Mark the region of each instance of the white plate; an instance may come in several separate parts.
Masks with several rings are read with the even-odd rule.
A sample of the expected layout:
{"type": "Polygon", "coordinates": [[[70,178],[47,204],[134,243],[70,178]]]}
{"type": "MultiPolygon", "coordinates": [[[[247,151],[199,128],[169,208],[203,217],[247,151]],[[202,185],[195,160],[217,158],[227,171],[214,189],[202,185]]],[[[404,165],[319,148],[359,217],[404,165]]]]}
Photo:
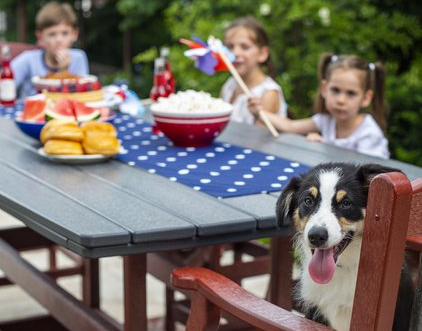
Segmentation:
{"type": "Polygon", "coordinates": [[[104,155],[98,154],[73,155],[54,155],[46,154],[43,147],[38,149],[38,154],[52,161],[57,163],[74,164],[80,164],[78,165],[98,163],[105,161],[113,156],[104,155]]]}
{"type": "Polygon", "coordinates": [[[108,107],[113,109],[119,106],[123,101],[122,97],[117,94],[116,94],[119,90],[120,89],[116,86],[111,85],[109,86],[104,86],[103,89],[104,95],[104,99],[99,101],[84,103],[88,106],[93,107],[108,107]]]}
{"type": "Polygon", "coordinates": [[[115,94],[109,94],[105,93],[104,95],[104,99],[99,101],[84,103],[88,106],[97,108],[108,107],[112,109],[116,109],[122,102],[123,101],[121,97],[115,94]]]}

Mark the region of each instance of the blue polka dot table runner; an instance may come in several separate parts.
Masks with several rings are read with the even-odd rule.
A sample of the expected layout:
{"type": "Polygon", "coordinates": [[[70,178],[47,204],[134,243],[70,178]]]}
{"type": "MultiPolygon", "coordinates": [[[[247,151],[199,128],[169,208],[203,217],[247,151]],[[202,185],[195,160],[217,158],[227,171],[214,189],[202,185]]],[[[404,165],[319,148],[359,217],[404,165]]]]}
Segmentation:
{"type": "Polygon", "coordinates": [[[211,146],[198,148],[188,147],[176,147],[161,133],[155,135],[150,124],[145,122],[141,119],[135,119],[127,115],[119,115],[114,122],[119,134],[124,151],[117,158],[128,165],[141,167],[152,173],[161,175],[172,181],[181,183],[218,198],[223,198],[261,193],[265,193],[282,190],[291,178],[308,170],[307,166],[272,155],[259,152],[226,143],[214,142],[211,146]]]}
{"type": "MultiPolygon", "coordinates": [[[[172,181],[184,184],[194,189],[218,198],[222,198],[278,191],[282,190],[291,178],[307,171],[308,167],[302,164],[268,154],[226,143],[215,142],[208,147],[192,148],[176,147],[161,133],[155,135],[150,124],[141,119],[124,114],[118,113],[114,121],[122,147],[122,153],[118,155],[117,159],[131,166],[138,166],[148,171],[165,177],[172,181]]],[[[9,118],[14,118],[16,108],[0,107],[0,115],[9,118]]]]}

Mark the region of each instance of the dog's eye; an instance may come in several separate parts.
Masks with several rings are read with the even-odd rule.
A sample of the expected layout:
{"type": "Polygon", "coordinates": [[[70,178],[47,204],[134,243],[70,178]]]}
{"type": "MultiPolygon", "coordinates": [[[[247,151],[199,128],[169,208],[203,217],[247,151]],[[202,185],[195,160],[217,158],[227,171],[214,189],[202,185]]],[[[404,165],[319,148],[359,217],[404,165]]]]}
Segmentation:
{"type": "Polygon", "coordinates": [[[306,197],[304,200],[305,205],[308,206],[313,206],[314,202],[314,200],[310,197],[306,197]]]}
{"type": "Polygon", "coordinates": [[[341,205],[340,205],[342,209],[347,209],[351,207],[352,206],[352,202],[349,200],[348,199],[344,199],[341,203],[341,205]]]}

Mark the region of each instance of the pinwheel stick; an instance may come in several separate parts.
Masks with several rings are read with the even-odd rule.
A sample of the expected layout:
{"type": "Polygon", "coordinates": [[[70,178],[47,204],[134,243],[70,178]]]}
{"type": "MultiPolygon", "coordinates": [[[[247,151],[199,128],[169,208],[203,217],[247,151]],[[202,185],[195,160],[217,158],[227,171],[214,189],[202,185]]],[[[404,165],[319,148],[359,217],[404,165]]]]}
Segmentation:
{"type": "MultiPolygon", "coordinates": [[[[219,50],[219,54],[231,73],[234,78],[243,91],[248,97],[252,97],[253,96],[250,90],[245,83],[231,62],[227,57],[225,53],[221,50],[219,50]]],[[[259,109],[259,116],[260,118],[274,137],[278,137],[279,135],[277,131],[272,124],[263,109],[259,109]]]]}

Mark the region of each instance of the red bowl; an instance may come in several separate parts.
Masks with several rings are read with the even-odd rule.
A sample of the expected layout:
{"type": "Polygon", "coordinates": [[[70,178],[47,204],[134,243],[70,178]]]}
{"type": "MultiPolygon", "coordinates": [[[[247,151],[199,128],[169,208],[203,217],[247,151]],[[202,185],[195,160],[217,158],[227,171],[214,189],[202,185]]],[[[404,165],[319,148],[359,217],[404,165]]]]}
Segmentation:
{"type": "Polygon", "coordinates": [[[202,147],[210,145],[214,140],[225,128],[229,121],[232,108],[231,106],[216,112],[192,112],[188,113],[165,111],[160,109],[153,104],[151,107],[151,112],[156,125],[163,133],[168,138],[172,141],[175,146],[186,147],[202,147]]]}

